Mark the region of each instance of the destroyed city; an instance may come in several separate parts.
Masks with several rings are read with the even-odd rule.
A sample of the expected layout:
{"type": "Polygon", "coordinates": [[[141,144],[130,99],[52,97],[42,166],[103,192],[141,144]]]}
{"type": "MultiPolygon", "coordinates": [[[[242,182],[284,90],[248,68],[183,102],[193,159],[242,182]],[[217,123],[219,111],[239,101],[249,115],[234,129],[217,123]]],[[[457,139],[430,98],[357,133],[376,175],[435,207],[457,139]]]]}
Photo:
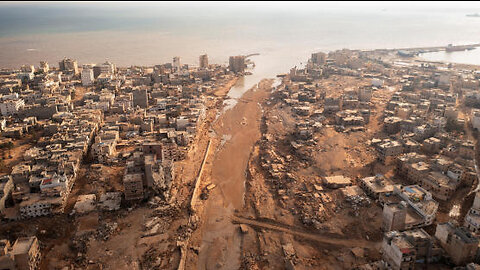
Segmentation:
{"type": "Polygon", "coordinates": [[[480,270],[480,18],[480,2],[195,2],[0,2],[0,270],[148,269],[199,270],[221,269],[264,270],[350,269],[365,270],[443,269],[480,270]]]}

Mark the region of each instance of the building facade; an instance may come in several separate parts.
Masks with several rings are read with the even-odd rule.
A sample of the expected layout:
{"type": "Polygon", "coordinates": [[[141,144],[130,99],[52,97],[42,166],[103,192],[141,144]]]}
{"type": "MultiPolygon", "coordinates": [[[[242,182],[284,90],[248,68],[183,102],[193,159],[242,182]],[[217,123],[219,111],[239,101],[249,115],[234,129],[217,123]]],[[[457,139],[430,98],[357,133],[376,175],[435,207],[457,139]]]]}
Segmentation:
{"type": "Polygon", "coordinates": [[[204,69],[208,68],[209,65],[208,60],[208,55],[206,54],[202,55],[200,55],[199,60],[199,67],[204,69]]]}

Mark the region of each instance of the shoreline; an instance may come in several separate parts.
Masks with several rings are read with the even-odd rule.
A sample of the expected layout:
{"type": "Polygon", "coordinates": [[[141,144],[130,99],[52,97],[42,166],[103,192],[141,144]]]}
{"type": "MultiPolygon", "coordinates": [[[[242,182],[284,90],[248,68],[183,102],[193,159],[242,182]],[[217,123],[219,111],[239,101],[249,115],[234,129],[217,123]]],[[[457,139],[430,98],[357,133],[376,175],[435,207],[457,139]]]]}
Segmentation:
{"type": "Polygon", "coordinates": [[[222,102],[225,99],[231,89],[238,81],[240,77],[235,75],[235,77],[231,79],[223,86],[219,87],[221,89],[217,89],[210,94],[212,94],[217,97],[222,98],[222,102]]]}

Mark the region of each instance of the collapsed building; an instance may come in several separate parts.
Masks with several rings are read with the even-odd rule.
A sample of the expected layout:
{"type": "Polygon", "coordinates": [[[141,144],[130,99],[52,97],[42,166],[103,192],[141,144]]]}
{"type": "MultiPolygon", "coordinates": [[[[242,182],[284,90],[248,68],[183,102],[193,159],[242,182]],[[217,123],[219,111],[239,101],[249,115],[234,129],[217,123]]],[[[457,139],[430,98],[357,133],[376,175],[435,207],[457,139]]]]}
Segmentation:
{"type": "Polygon", "coordinates": [[[174,163],[168,150],[162,143],[156,142],[145,142],[142,147],[142,151],[134,152],[132,157],[128,160],[123,179],[125,196],[126,200],[138,200],[143,199],[147,195],[144,191],[147,189],[160,193],[165,199],[169,199],[169,194],[170,188],[174,179],[174,163]]]}

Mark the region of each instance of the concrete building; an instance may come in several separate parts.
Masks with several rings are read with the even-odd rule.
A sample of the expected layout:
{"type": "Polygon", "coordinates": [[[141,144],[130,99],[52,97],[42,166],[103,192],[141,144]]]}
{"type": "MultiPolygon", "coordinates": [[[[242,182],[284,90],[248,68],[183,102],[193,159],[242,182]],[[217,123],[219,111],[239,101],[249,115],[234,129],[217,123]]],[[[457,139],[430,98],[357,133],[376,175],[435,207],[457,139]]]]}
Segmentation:
{"type": "Polygon", "coordinates": [[[133,90],[133,105],[134,107],[139,106],[142,108],[147,108],[148,106],[148,94],[146,89],[140,89],[136,90],[133,90]]]}
{"type": "Polygon", "coordinates": [[[458,154],[463,158],[470,160],[474,159],[475,153],[475,144],[471,141],[468,141],[464,142],[460,145],[458,154]]]}
{"type": "Polygon", "coordinates": [[[374,198],[374,199],[378,199],[382,194],[393,192],[394,187],[394,183],[390,180],[386,178],[382,175],[375,175],[377,176],[373,176],[360,179],[359,186],[364,190],[366,194],[374,198]]]}
{"type": "Polygon", "coordinates": [[[431,137],[424,140],[422,146],[423,151],[430,154],[434,154],[439,152],[441,148],[441,142],[438,138],[432,137],[431,137]]]}
{"type": "Polygon", "coordinates": [[[82,85],[85,86],[91,86],[94,82],[94,75],[93,68],[90,66],[85,65],[82,70],[81,77],[82,85]]]}
{"type": "Polygon", "coordinates": [[[395,235],[396,232],[391,232],[388,234],[386,234],[382,243],[383,259],[385,260],[392,270],[407,270],[414,269],[415,263],[415,259],[417,254],[414,245],[409,241],[403,237],[395,235]]]}
{"type": "Polygon", "coordinates": [[[45,74],[49,72],[49,66],[47,61],[40,61],[40,66],[39,70],[43,73],[45,74]]]}
{"type": "MultiPolygon", "coordinates": [[[[140,185],[142,184],[143,190],[149,190],[161,196],[166,200],[168,200],[172,183],[175,176],[174,173],[174,161],[169,159],[174,157],[168,154],[168,144],[163,145],[161,142],[145,142],[142,146],[142,152],[138,151],[127,161],[126,174],[124,175],[136,174],[135,179],[129,182],[136,182],[129,185],[134,186],[135,189],[140,189],[140,185]],[[143,179],[143,183],[140,181],[143,179]]],[[[125,194],[126,198],[129,197],[127,185],[125,183],[125,194]]]]}
{"type": "Polygon", "coordinates": [[[397,231],[404,230],[406,226],[405,225],[407,214],[408,207],[406,202],[402,201],[399,203],[393,203],[385,204],[383,210],[383,222],[382,227],[384,231],[397,231]]]}
{"type": "Polygon", "coordinates": [[[324,112],[327,113],[331,113],[340,111],[342,108],[342,102],[343,102],[341,98],[330,97],[326,97],[324,101],[324,112]]]}
{"type": "Polygon", "coordinates": [[[468,264],[464,267],[456,267],[453,269],[458,270],[480,270],[480,265],[475,263],[470,263],[468,264]]]}
{"type": "Polygon", "coordinates": [[[25,103],[23,99],[19,98],[15,99],[9,99],[1,101],[0,106],[0,112],[2,116],[10,116],[15,114],[19,112],[25,105],[25,103]]]}
{"type": "Polygon", "coordinates": [[[382,243],[382,258],[388,265],[388,269],[396,270],[415,269],[415,263],[429,263],[437,261],[441,258],[442,252],[441,248],[436,245],[435,244],[431,236],[422,229],[416,229],[403,232],[393,231],[387,232],[384,236],[382,243]]]}
{"type": "Polygon", "coordinates": [[[471,112],[471,122],[474,129],[479,130],[480,130],[480,109],[472,109],[471,112]]]}
{"type": "Polygon", "coordinates": [[[176,56],[178,57],[173,57],[172,67],[174,71],[178,71],[182,68],[181,67],[180,57],[176,56]]]}
{"type": "Polygon", "coordinates": [[[472,206],[469,211],[465,217],[465,219],[464,226],[468,229],[473,233],[475,234],[479,234],[480,232],[480,192],[477,192],[475,195],[474,201],[472,206]]]}
{"type": "Polygon", "coordinates": [[[376,148],[379,155],[379,160],[386,165],[392,164],[396,157],[401,154],[403,150],[403,146],[400,142],[396,141],[388,140],[388,139],[381,142],[383,143],[378,144],[376,148]]]}
{"type": "Polygon", "coordinates": [[[422,180],[431,170],[430,165],[426,161],[426,155],[420,155],[414,152],[410,153],[404,154],[398,157],[397,162],[397,166],[395,171],[398,176],[404,177],[410,182],[416,184],[420,184],[422,180]]]}
{"type": "Polygon", "coordinates": [[[384,131],[388,134],[394,134],[399,132],[401,127],[402,119],[398,117],[388,117],[384,119],[384,131]]]}
{"type": "Polygon", "coordinates": [[[38,239],[34,236],[30,237],[22,237],[17,239],[14,244],[12,248],[12,253],[18,270],[23,269],[28,270],[37,269],[40,262],[41,257],[39,244],[38,239]]]}
{"type": "Polygon", "coordinates": [[[144,155],[148,155],[153,154],[155,155],[157,160],[162,160],[164,159],[162,153],[163,155],[162,147],[162,143],[158,142],[144,142],[144,143],[142,146],[142,150],[144,155]]]}
{"type": "Polygon", "coordinates": [[[351,185],[351,179],[348,177],[346,177],[341,175],[337,175],[335,176],[323,177],[323,182],[326,187],[331,188],[340,188],[345,187],[351,185]]]}
{"type": "Polygon", "coordinates": [[[25,82],[27,82],[33,80],[35,76],[33,72],[20,72],[16,74],[16,78],[20,79],[22,83],[25,82]]]}
{"type": "Polygon", "coordinates": [[[439,240],[441,245],[445,250],[451,258],[453,262],[457,265],[463,265],[471,262],[474,260],[477,253],[479,243],[479,239],[473,235],[464,227],[458,227],[448,221],[447,223],[438,224],[436,228],[435,237],[439,240]]]}
{"type": "Polygon", "coordinates": [[[123,178],[124,192],[126,201],[127,200],[140,200],[144,198],[143,178],[143,174],[139,173],[132,173],[130,174],[125,174],[123,178]]]}
{"type": "Polygon", "coordinates": [[[397,230],[405,230],[427,226],[432,224],[436,216],[438,208],[438,202],[432,199],[432,195],[428,191],[417,185],[407,186],[403,187],[399,185],[394,187],[393,193],[382,195],[380,198],[380,202],[384,204],[383,227],[384,230],[390,230],[392,227],[397,230]],[[404,222],[400,220],[401,217],[406,217],[404,222]]]}
{"type": "Polygon", "coordinates": [[[480,233],[480,209],[471,208],[465,217],[464,226],[473,233],[477,235],[480,233]]]}
{"type": "Polygon", "coordinates": [[[116,70],[116,68],[114,64],[108,61],[107,61],[104,63],[96,65],[101,73],[108,74],[114,74],[116,70]]]}
{"type": "Polygon", "coordinates": [[[244,70],[246,66],[245,63],[245,56],[241,56],[241,55],[239,56],[230,56],[229,61],[229,70],[235,73],[242,73],[244,70]]]}
{"type": "Polygon", "coordinates": [[[105,61],[107,62],[101,64],[97,64],[92,67],[93,71],[94,78],[98,78],[102,73],[104,75],[102,76],[107,76],[109,77],[114,74],[115,74],[116,70],[116,66],[112,63],[108,61],[105,61]]]}
{"type": "Polygon", "coordinates": [[[426,176],[421,178],[421,186],[433,194],[436,199],[443,201],[449,200],[459,185],[460,183],[460,179],[455,180],[451,178],[446,175],[436,171],[432,171],[434,172],[429,172],[426,176]]]}
{"type": "Polygon", "coordinates": [[[112,159],[116,157],[117,153],[116,149],[117,143],[119,139],[119,132],[115,130],[110,130],[106,131],[102,130],[95,138],[95,142],[92,146],[92,157],[100,163],[107,163],[112,159]]]}
{"type": "Polygon", "coordinates": [[[373,91],[372,88],[368,87],[363,87],[365,88],[360,88],[358,92],[358,97],[359,101],[362,101],[369,102],[371,99],[373,91]]]}
{"type": "Polygon", "coordinates": [[[314,64],[323,65],[326,63],[327,54],[326,54],[322,52],[318,52],[316,53],[312,53],[311,58],[311,59],[314,64]]]}
{"type": "Polygon", "coordinates": [[[40,248],[38,240],[35,236],[30,237],[24,237],[18,238],[12,246],[8,240],[0,240],[0,269],[17,270],[33,270],[38,269],[41,257],[40,248]]]}
{"type": "Polygon", "coordinates": [[[187,125],[189,124],[189,120],[185,117],[182,116],[175,119],[176,129],[179,130],[186,130],[187,125]]]}
{"type": "Polygon", "coordinates": [[[75,75],[78,74],[78,65],[77,61],[69,58],[65,58],[59,62],[59,67],[61,71],[70,71],[74,73],[75,75]]]}
{"type": "Polygon", "coordinates": [[[199,60],[199,67],[205,69],[209,67],[208,59],[208,55],[206,54],[202,55],[200,55],[199,60]]]}

